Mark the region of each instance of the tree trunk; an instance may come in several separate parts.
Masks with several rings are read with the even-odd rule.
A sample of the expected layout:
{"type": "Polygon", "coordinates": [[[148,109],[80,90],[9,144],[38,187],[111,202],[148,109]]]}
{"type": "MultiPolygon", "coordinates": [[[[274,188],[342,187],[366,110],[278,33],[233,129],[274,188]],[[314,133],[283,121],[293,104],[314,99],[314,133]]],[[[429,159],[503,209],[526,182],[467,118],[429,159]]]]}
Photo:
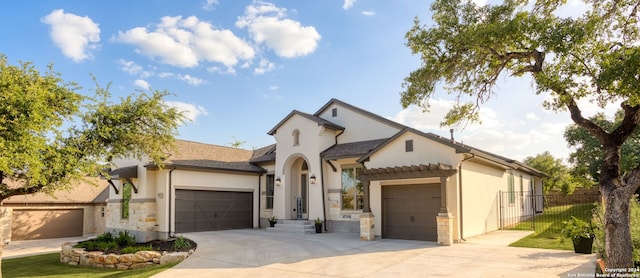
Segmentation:
{"type": "Polygon", "coordinates": [[[629,268],[634,266],[632,251],[632,245],[630,229],[630,196],[625,187],[613,187],[602,184],[601,191],[604,198],[605,208],[605,239],[606,267],[610,269],[615,268],[629,268]]]}

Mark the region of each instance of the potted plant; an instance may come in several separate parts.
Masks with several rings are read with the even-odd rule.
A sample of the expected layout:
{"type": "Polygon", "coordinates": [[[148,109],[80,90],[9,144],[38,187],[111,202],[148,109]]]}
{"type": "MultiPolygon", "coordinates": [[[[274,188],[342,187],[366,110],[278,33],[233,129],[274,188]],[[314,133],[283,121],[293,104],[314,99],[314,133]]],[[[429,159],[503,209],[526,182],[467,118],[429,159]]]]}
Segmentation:
{"type": "Polygon", "coordinates": [[[315,223],[315,229],[316,233],[322,233],[322,220],[319,219],[319,217],[314,221],[315,223]]]}
{"type": "Polygon", "coordinates": [[[564,227],[562,231],[563,236],[572,240],[574,247],[575,253],[590,254],[592,253],[593,240],[595,236],[593,228],[590,221],[588,222],[577,218],[573,216],[567,221],[563,221],[564,227]]]}
{"type": "Polygon", "coordinates": [[[268,219],[270,226],[270,227],[274,227],[277,222],[276,218],[274,217],[276,216],[272,216],[272,217],[268,219]]]}

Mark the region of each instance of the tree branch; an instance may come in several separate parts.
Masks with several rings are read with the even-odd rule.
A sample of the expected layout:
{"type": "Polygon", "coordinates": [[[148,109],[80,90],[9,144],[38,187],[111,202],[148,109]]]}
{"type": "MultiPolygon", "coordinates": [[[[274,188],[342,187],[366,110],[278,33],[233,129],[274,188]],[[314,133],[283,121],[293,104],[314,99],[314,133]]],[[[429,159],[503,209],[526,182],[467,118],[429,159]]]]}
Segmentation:
{"type": "Polygon", "coordinates": [[[27,187],[23,187],[11,188],[6,184],[1,182],[0,187],[0,202],[10,197],[18,195],[24,195],[33,194],[38,192],[46,186],[42,184],[40,184],[35,186],[27,187]]]}
{"type": "Polygon", "coordinates": [[[604,129],[587,119],[582,116],[580,108],[576,104],[574,99],[566,92],[559,92],[555,91],[562,97],[568,98],[566,105],[570,113],[572,120],[578,125],[584,128],[598,140],[604,147],[608,134],[604,129]]]}
{"type": "Polygon", "coordinates": [[[622,145],[631,134],[633,133],[640,123],[640,105],[632,106],[628,105],[626,101],[621,103],[621,107],[625,113],[625,115],[620,125],[616,129],[611,132],[611,139],[618,145],[622,145]]]}

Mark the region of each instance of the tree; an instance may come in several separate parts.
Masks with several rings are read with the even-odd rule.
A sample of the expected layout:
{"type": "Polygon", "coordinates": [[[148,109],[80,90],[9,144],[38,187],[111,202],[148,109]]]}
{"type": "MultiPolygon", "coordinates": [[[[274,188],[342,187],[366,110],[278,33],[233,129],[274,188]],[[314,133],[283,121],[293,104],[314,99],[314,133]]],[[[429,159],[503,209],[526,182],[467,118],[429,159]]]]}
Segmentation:
{"type": "MultiPolygon", "coordinates": [[[[574,147],[575,151],[570,154],[569,158],[569,162],[573,164],[573,175],[580,177],[585,177],[594,182],[598,182],[603,159],[603,154],[602,145],[587,131],[583,128],[575,124],[566,128],[564,136],[570,146],[574,147]]],[[[623,175],[628,174],[640,164],[640,129],[636,129],[623,144],[621,147],[620,170],[623,175]]],[[[610,132],[618,126],[624,117],[623,111],[618,111],[611,122],[603,113],[599,113],[588,119],[610,132]]]]}
{"type": "Polygon", "coordinates": [[[416,17],[414,27],[406,33],[408,47],[422,58],[422,65],[404,79],[400,102],[406,107],[413,104],[429,109],[429,100],[443,81],[447,91],[457,96],[457,102],[447,114],[441,124],[446,125],[479,120],[478,110],[495,92],[496,82],[500,76],[524,77],[531,76],[537,94],[549,94],[548,100],[543,103],[545,108],[556,111],[568,110],[574,123],[583,128],[602,145],[603,159],[599,177],[599,184],[606,208],[605,219],[607,267],[618,268],[633,266],[629,216],[630,195],[640,186],[640,168],[636,167],[626,174],[620,172],[620,153],[622,145],[636,129],[640,122],[640,77],[640,32],[638,24],[638,1],[585,0],[585,12],[578,17],[566,18],[557,16],[558,10],[567,1],[541,0],[530,3],[526,0],[506,0],[502,4],[479,7],[470,1],[452,0],[435,0],[431,7],[434,26],[422,25],[416,17]],[[590,100],[602,107],[610,103],[619,103],[623,114],[620,124],[611,131],[584,117],[578,102],[582,100],[590,100]]]}
{"type": "Polygon", "coordinates": [[[236,148],[241,148],[246,142],[247,141],[242,141],[238,139],[234,136],[232,135],[233,142],[228,143],[231,147],[236,148]]]}
{"type": "Polygon", "coordinates": [[[566,194],[572,193],[577,184],[577,182],[570,174],[569,168],[563,164],[561,159],[556,159],[547,151],[534,157],[527,157],[523,162],[545,174],[547,176],[542,178],[543,188],[544,194],[550,190],[558,190],[566,194]]]}
{"type": "Polygon", "coordinates": [[[30,62],[20,62],[19,66],[8,65],[6,56],[0,54],[0,201],[15,195],[21,195],[39,192],[51,193],[55,191],[69,189],[74,181],[108,174],[105,169],[111,167],[110,158],[117,156],[149,157],[155,164],[162,165],[163,156],[168,147],[173,145],[174,137],[183,115],[174,108],[168,108],[162,99],[168,93],[156,91],[149,95],[143,93],[120,99],[119,103],[111,103],[109,91],[98,86],[93,97],[88,97],[76,92],[79,88],[75,83],[63,81],[50,64],[47,71],[41,74],[30,62]]]}

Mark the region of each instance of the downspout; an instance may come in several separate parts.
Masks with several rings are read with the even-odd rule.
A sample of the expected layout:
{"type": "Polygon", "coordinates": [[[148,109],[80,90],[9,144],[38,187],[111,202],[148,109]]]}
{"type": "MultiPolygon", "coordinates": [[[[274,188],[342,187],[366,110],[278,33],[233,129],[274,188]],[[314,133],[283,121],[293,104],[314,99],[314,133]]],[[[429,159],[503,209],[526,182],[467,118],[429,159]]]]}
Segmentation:
{"type": "Polygon", "coordinates": [[[463,235],[463,228],[464,224],[463,213],[463,192],[462,187],[463,189],[462,182],[462,166],[463,162],[464,162],[475,157],[475,154],[471,153],[472,156],[466,158],[461,161],[458,168],[459,180],[459,197],[460,207],[459,205],[460,213],[460,238],[462,241],[466,241],[466,240],[463,235]]]}
{"type": "Polygon", "coordinates": [[[261,213],[261,179],[264,174],[262,172],[258,177],[258,226],[259,230],[261,227],[261,223],[260,219],[261,213]]]}
{"type": "Polygon", "coordinates": [[[171,238],[172,224],[172,186],[173,188],[172,181],[172,172],[176,169],[174,168],[169,171],[169,180],[168,199],[168,238],[171,238]]]}
{"type": "MultiPolygon", "coordinates": [[[[328,231],[327,227],[326,206],[325,193],[324,174],[324,170],[323,161],[322,157],[319,158],[320,162],[320,166],[321,186],[322,195],[323,213],[324,229],[326,233],[328,231]]],[[[342,130],[334,137],[335,141],[333,145],[330,147],[332,147],[338,144],[338,136],[339,136],[344,133],[344,130],[342,130]]]]}

